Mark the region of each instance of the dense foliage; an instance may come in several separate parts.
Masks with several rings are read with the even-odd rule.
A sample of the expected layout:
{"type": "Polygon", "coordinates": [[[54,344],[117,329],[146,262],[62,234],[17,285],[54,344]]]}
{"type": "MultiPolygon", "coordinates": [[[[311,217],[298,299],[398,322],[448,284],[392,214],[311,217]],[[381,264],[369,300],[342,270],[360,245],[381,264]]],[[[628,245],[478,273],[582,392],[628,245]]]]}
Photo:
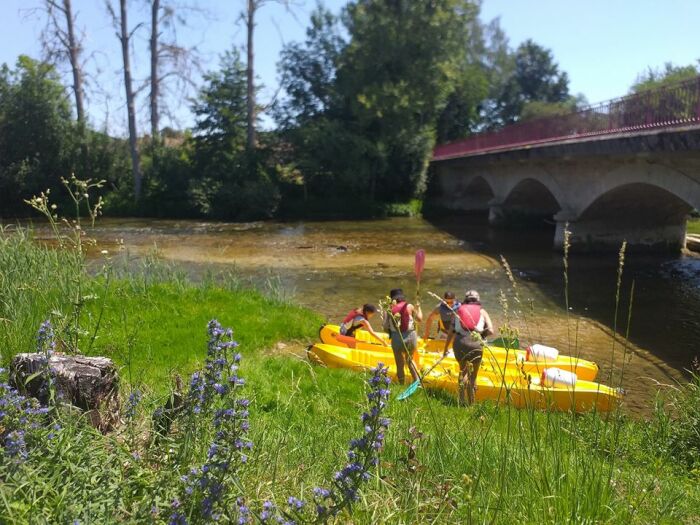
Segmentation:
{"type": "MultiPolygon", "coordinates": [[[[236,48],[222,55],[219,69],[206,73],[190,106],[195,125],[184,131],[164,129],[156,136],[139,138],[143,189],[136,200],[127,142],[74,119],[68,90],[52,65],[21,56],[14,67],[4,65],[0,70],[0,217],[12,217],[27,214],[21,200],[59,186],[62,176],[104,180],[105,213],[165,217],[193,217],[234,220],[313,215],[360,216],[415,212],[424,194],[428,162],[434,145],[517,122],[574,110],[586,102],[581,96],[571,96],[567,72],[561,71],[551,51],[528,39],[513,49],[498,21],[483,22],[477,0],[350,0],[338,14],[319,5],[312,13],[305,40],[284,45],[278,64],[281,92],[271,107],[259,107],[256,114],[272,117],[277,128],[259,133],[256,147],[247,145],[247,69],[236,48]]],[[[696,66],[679,67],[668,64],[663,70],[649,69],[631,89],[640,91],[697,75],[696,66]]]]}

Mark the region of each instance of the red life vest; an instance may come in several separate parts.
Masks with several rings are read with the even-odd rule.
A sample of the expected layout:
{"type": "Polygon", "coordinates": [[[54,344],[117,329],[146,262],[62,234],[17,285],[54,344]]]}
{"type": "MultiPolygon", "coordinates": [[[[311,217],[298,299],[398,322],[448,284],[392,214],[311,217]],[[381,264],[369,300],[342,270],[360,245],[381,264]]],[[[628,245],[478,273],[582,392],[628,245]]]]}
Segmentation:
{"type": "Polygon", "coordinates": [[[343,324],[345,324],[353,320],[358,316],[362,316],[365,320],[367,319],[363,312],[358,309],[352,309],[347,315],[344,319],[342,323],[343,324]]]}
{"type": "Polygon", "coordinates": [[[473,331],[477,326],[481,318],[481,304],[470,303],[468,304],[463,304],[458,308],[457,313],[462,328],[469,331],[473,331]]]}
{"type": "Polygon", "coordinates": [[[406,301],[402,301],[393,306],[392,307],[391,312],[393,316],[400,314],[401,318],[399,330],[402,332],[408,331],[410,324],[410,316],[407,308],[408,304],[406,301]]]}

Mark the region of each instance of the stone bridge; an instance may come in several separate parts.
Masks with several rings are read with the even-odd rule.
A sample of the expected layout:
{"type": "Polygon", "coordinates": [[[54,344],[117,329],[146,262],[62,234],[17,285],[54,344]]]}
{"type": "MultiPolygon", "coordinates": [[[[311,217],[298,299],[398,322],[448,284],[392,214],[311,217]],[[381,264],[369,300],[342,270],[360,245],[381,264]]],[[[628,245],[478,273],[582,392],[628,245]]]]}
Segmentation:
{"type": "Polygon", "coordinates": [[[431,168],[431,203],[447,210],[487,212],[492,225],[506,225],[528,221],[555,224],[554,247],[562,248],[565,228],[569,227],[572,249],[587,250],[618,249],[624,239],[632,247],[656,250],[678,250],[685,246],[686,221],[690,212],[700,208],[700,78],[682,85],[684,106],[677,105],[680,96],[676,90],[672,98],[667,92],[655,92],[654,100],[649,93],[640,101],[637,95],[590,107],[574,114],[518,124],[489,135],[479,135],[457,142],[436,147],[431,168]],[[562,128],[562,119],[567,119],[567,128],[562,128]],[[607,121],[601,124],[601,113],[607,121]],[[637,113],[631,116],[632,107],[637,113]]]}

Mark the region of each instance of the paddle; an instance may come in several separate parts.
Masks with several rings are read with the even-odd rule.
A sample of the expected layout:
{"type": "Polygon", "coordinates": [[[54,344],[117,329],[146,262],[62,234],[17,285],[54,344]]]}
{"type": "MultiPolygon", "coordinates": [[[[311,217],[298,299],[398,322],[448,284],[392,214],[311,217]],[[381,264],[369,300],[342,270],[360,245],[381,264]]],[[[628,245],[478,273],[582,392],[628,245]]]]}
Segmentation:
{"type": "Polygon", "coordinates": [[[416,276],[417,288],[416,296],[418,301],[420,300],[420,283],[421,275],[423,271],[425,264],[425,251],[422,249],[418,249],[415,255],[414,268],[414,272],[416,276]]]}
{"type": "MultiPolygon", "coordinates": [[[[417,302],[416,306],[420,308],[420,280],[425,264],[425,252],[422,248],[416,251],[414,262],[414,271],[416,278],[417,289],[416,294],[417,302]]],[[[404,350],[408,359],[407,364],[410,370],[417,376],[419,376],[411,354],[404,344],[404,350]]],[[[415,390],[417,387],[414,388],[414,392],[415,390]]],[[[420,376],[419,381],[420,383],[420,376]]]]}
{"type": "Polygon", "coordinates": [[[404,400],[411,396],[412,394],[416,392],[420,385],[423,379],[429,374],[445,359],[446,355],[443,355],[439,360],[435,362],[431,368],[427,371],[417,380],[412,383],[400,394],[397,397],[398,400],[404,400]]]}

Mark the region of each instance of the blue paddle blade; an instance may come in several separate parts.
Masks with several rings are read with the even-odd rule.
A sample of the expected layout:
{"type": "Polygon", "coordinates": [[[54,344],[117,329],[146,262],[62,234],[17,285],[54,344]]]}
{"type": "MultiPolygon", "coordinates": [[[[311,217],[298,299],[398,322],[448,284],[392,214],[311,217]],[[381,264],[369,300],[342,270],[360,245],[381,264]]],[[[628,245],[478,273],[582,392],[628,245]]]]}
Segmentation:
{"type": "Polygon", "coordinates": [[[397,399],[402,400],[404,400],[411,396],[414,392],[415,393],[420,386],[420,381],[418,380],[410,384],[402,393],[397,396],[397,399]]]}

